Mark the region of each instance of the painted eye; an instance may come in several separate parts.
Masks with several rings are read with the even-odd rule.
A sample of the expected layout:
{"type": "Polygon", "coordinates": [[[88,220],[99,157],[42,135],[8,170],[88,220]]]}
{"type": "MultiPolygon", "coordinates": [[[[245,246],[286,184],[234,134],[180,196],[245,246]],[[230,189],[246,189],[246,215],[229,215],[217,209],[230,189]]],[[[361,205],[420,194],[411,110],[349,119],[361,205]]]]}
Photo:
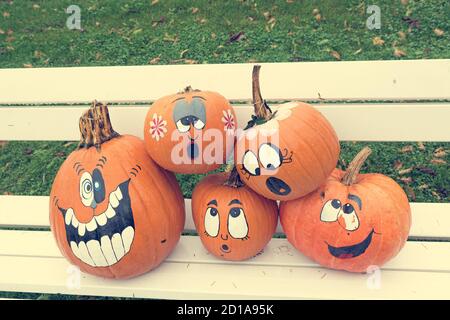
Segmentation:
{"type": "Polygon", "coordinates": [[[264,168],[271,170],[273,170],[277,168],[281,165],[282,161],[282,156],[281,158],[280,150],[276,146],[269,143],[265,143],[260,146],[258,155],[261,163],[264,168]]]}
{"type": "Polygon", "coordinates": [[[244,155],[243,159],[243,163],[244,169],[252,175],[256,176],[260,175],[260,170],[258,160],[255,154],[251,151],[247,151],[244,155]]]}
{"type": "Polygon", "coordinates": [[[246,218],[244,212],[242,208],[231,208],[229,213],[228,220],[228,229],[229,233],[233,238],[238,239],[244,238],[247,236],[248,232],[248,226],[246,218]]]}
{"type": "Polygon", "coordinates": [[[92,176],[94,192],[94,198],[96,202],[97,203],[101,203],[105,198],[105,185],[104,180],[101,173],[99,169],[94,169],[92,176]]]}
{"type": "Polygon", "coordinates": [[[92,177],[89,172],[84,172],[81,177],[80,180],[80,197],[83,204],[87,207],[91,206],[94,200],[93,184],[92,177]]]}
{"type": "Polygon", "coordinates": [[[344,226],[346,230],[351,231],[353,231],[359,228],[359,220],[357,215],[352,204],[346,203],[343,207],[343,213],[339,215],[339,220],[340,224],[344,226]],[[341,221],[342,218],[345,221],[341,221]]]}
{"type": "Polygon", "coordinates": [[[204,128],[205,124],[202,120],[198,119],[194,121],[194,128],[200,130],[204,128]]]}
{"type": "Polygon", "coordinates": [[[341,208],[341,204],[340,200],[336,199],[332,199],[334,200],[328,200],[324,205],[322,209],[320,219],[325,222],[333,222],[337,220],[339,212],[340,212],[341,208]]]}
{"type": "Polygon", "coordinates": [[[204,225],[205,223],[205,230],[208,235],[212,237],[216,237],[218,235],[219,231],[219,216],[218,211],[216,208],[208,207],[206,211],[204,225]]]}
{"type": "Polygon", "coordinates": [[[176,126],[178,130],[179,131],[183,133],[188,132],[190,128],[190,125],[189,124],[185,124],[181,121],[183,120],[179,120],[176,122],[176,126]]]}

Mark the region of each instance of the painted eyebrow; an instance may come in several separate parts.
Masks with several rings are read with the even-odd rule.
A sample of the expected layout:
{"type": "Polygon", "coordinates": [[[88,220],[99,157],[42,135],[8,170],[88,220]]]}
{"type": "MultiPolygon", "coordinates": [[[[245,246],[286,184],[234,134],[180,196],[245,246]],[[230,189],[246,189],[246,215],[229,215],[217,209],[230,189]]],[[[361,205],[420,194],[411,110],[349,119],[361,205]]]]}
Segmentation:
{"type": "Polygon", "coordinates": [[[79,174],[83,171],[85,171],[85,170],[81,163],[80,162],[76,162],[73,167],[74,170],[76,171],[77,175],[81,175],[79,174]]]}
{"type": "Polygon", "coordinates": [[[234,199],[230,201],[228,205],[230,206],[230,205],[234,204],[238,204],[242,205],[242,204],[238,199],[234,199]]]}
{"type": "Polygon", "coordinates": [[[357,195],[349,194],[348,197],[349,200],[351,200],[355,201],[358,205],[360,210],[362,209],[362,202],[361,200],[357,195]]]}
{"type": "Polygon", "coordinates": [[[205,101],[207,100],[203,97],[199,96],[194,96],[191,98],[199,98],[205,101]]]}
{"type": "Polygon", "coordinates": [[[179,97],[181,98],[178,98],[172,101],[171,103],[173,103],[177,101],[185,99],[184,97],[179,97]]]}
{"type": "Polygon", "coordinates": [[[210,203],[209,201],[207,205],[210,206],[208,205],[213,205],[217,206],[217,201],[214,199],[210,201],[210,203]]]}

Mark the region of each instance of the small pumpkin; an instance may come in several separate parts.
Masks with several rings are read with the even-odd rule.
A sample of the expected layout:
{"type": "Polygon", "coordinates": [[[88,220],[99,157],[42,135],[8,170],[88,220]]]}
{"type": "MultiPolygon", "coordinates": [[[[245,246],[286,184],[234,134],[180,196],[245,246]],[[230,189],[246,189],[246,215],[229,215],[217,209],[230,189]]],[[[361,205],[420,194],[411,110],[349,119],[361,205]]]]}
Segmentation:
{"type": "Polygon", "coordinates": [[[290,243],[300,251],[321,265],[334,269],[346,270],[352,272],[366,272],[370,266],[380,267],[395,256],[405,244],[408,236],[411,224],[411,216],[409,203],[406,195],[400,186],[392,179],[384,175],[375,173],[359,174],[359,170],[371,151],[370,148],[365,148],[353,159],[346,172],[336,169],[322,186],[315,191],[302,198],[280,203],[280,217],[283,228],[290,243]]]}
{"type": "Polygon", "coordinates": [[[50,221],[51,229],[61,252],[71,263],[78,266],[84,272],[107,278],[129,278],[144,273],[158,266],[174,248],[185,225],[184,200],[174,175],[157,166],[146,152],[143,141],[131,135],[120,135],[113,130],[106,105],[94,102],[92,106],[80,119],[81,142],[78,149],[72,152],[63,163],[55,177],[50,196],[50,221]]]}
{"type": "Polygon", "coordinates": [[[262,251],[275,232],[278,220],[278,208],[276,202],[262,197],[240,182],[238,172],[234,169],[229,173],[220,173],[209,175],[202,179],[195,188],[192,195],[192,214],[196,229],[205,248],[214,255],[225,260],[243,260],[253,257],[262,251]]]}
{"type": "Polygon", "coordinates": [[[255,114],[243,134],[239,135],[235,149],[235,160],[242,180],[253,190],[267,198],[277,200],[289,200],[301,197],[316,189],[323,183],[336,166],[340,150],[339,142],[335,132],[331,125],[323,115],[309,104],[298,102],[291,102],[279,105],[273,112],[262,98],[259,83],[259,74],[260,66],[255,66],[253,70],[253,99],[255,114]]]}
{"type": "Polygon", "coordinates": [[[234,110],[226,99],[218,93],[214,92],[197,90],[187,87],[183,92],[163,97],[153,103],[146,116],[144,128],[144,138],[147,150],[151,157],[162,167],[173,172],[182,173],[205,173],[216,169],[225,163],[234,146],[234,134],[236,127],[236,116],[234,110]]]}

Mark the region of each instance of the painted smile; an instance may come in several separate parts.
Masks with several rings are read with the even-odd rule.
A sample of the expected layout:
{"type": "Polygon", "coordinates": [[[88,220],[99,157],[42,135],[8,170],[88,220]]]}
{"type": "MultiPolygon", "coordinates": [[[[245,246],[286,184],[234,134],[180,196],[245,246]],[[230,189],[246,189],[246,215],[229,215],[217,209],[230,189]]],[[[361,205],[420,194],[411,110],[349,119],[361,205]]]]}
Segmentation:
{"type": "Polygon", "coordinates": [[[266,185],[269,190],[273,193],[277,195],[281,195],[283,196],[287,195],[291,192],[291,188],[290,187],[287,183],[282,180],[275,177],[269,177],[266,181],[266,185]]]}
{"type": "Polygon", "coordinates": [[[364,253],[370,244],[374,233],[374,232],[373,228],[372,230],[366,238],[366,239],[359,243],[355,245],[342,247],[334,247],[330,245],[327,243],[330,254],[337,258],[343,259],[347,259],[356,257],[364,253]]]}
{"type": "Polygon", "coordinates": [[[79,222],[72,208],[65,209],[58,207],[63,216],[65,221],[66,237],[69,245],[74,255],[88,265],[95,267],[104,267],[113,265],[122,259],[129,251],[134,238],[135,230],[134,222],[128,188],[130,180],[127,180],[119,185],[116,190],[110,193],[108,206],[105,212],[95,216],[87,223],[79,222]]]}

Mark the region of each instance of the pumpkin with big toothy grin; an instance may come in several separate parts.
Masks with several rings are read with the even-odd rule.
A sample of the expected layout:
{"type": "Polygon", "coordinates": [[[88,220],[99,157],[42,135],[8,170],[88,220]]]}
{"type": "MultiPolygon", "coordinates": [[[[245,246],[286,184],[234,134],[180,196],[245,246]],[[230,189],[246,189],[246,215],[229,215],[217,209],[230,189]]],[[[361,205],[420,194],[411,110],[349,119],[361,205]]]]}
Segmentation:
{"type": "Polygon", "coordinates": [[[96,103],[80,118],[80,128],[82,136],[80,147],[69,155],[62,165],[55,178],[50,197],[50,224],[58,245],[63,255],[73,264],[77,265],[84,272],[108,278],[128,278],[136,276],[155,268],[164,260],[173,249],[178,241],[184,225],[184,200],[174,175],[158,167],[146,153],[143,141],[136,137],[127,135],[119,135],[111,128],[107,106],[96,103]]]}

